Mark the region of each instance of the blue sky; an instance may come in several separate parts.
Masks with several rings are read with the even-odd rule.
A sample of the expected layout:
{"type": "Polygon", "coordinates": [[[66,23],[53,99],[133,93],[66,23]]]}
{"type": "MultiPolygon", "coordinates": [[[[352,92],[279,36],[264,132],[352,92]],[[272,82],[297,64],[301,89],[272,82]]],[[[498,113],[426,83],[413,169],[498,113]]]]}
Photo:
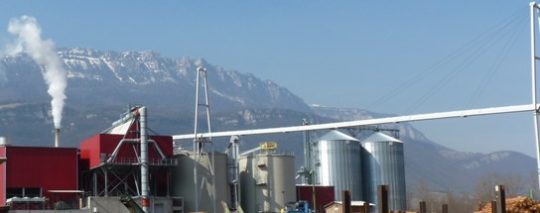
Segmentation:
{"type": "MultiPolygon", "coordinates": [[[[530,86],[528,12],[528,1],[397,1],[293,1],[287,0],[259,1],[192,1],[0,1],[0,29],[5,29],[10,18],[25,15],[35,16],[43,28],[43,37],[52,38],[59,47],[85,47],[106,50],[153,50],[170,57],[187,56],[193,58],[203,57],[211,63],[230,69],[252,73],[261,78],[275,81],[311,103],[332,106],[363,108],[378,112],[397,114],[408,114],[530,103],[530,86]]],[[[431,138],[444,145],[461,150],[483,152],[507,149],[535,155],[531,114],[519,114],[480,118],[413,123],[431,138]]],[[[10,39],[5,30],[0,31],[0,42],[10,39]]]]}

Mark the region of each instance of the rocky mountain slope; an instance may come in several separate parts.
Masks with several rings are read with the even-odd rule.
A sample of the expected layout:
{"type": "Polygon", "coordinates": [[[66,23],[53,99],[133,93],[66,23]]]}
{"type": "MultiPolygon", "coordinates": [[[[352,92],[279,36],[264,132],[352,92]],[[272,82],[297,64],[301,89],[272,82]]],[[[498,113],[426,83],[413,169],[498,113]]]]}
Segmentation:
{"type": "MultiPolygon", "coordinates": [[[[128,103],[144,103],[151,106],[158,107],[167,106],[166,108],[176,107],[183,110],[192,109],[193,103],[196,67],[201,65],[208,69],[209,91],[216,109],[223,110],[242,108],[282,108],[303,111],[310,109],[301,99],[282,87],[269,80],[261,80],[250,74],[244,74],[209,64],[203,59],[194,60],[186,58],[173,59],[162,57],[157,53],[148,51],[141,52],[129,51],[124,52],[100,51],[89,49],[73,48],[75,49],[61,49],[58,53],[68,72],[68,76],[67,103],[73,106],[104,105],[124,105],[128,103]]],[[[24,54],[14,57],[6,56],[0,60],[0,100],[17,100],[37,102],[48,101],[45,87],[40,74],[40,67],[24,54]]]]}

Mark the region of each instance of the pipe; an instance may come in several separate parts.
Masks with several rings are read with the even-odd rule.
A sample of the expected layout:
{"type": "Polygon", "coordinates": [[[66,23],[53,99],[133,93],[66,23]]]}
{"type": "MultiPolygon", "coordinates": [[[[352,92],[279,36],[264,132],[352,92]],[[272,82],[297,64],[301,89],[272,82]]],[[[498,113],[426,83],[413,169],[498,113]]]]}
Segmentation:
{"type": "Polygon", "coordinates": [[[256,135],[266,134],[287,133],[306,131],[311,131],[342,128],[382,124],[395,123],[417,121],[422,121],[453,118],[463,118],[475,116],[489,115],[510,113],[529,112],[535,111],[535,106],[537,109],[540,105],[528,104],[523,105],[516,105],[499,107],[481,108],[465,110],[442,112],[434,113],[418,114],[401,116],[371,119],[340,122],[321,124],[308,125],[284,127],[261,129],[241,130],[218,132],[191,134],[173,135],[174,140],[192,139],[196,136],[197,138],[218,137],[227,137],[235,135],[239,136],[256,135]]]}
{"type": "MultiPolygon", "coordinates": [[[[311,150],[308,131],[306,130],[307,131],[303,131],[303,135],[304,155],[304,169],[303,173],[304,179],[303,178],[304,184],[312,184],[312,180],[310,179],[309,174],[311,171],[311,150]]],[[[305,119],[303,119],[302,125],[309,125],[308,121],[305,119]]]]}
{"type": "Polygon", "coordinates": [[[54,147],[59,147],[60,143],[60,129],[58,128],[56,128],[54,134],[54,147]]]}
{"type": "Polygon", "coordinates": [[[142,207],[144,212],[148,212],[149,203],[149,190],[148,177],[149,179],[148,172],[148,143],[146,131],[147,122],[146,117],[147,116],[146,111],[146,107],[142,107],[138,109],[140,116],[140,148],[141,180],[141,185],[142,207]]]}
{"type": "Polygon", "coordinates": [[[231,197],[231,207],[235,209],[240,205],[240,199],[239,201],[240,196],[239,189],[239,178],[238,180],[239,172],[238,168],[239,152],[239,143],[238,145],[240,138],[237,136],[231,136],[229,143],[229,146],[227,151],[228,153],[228,163],[229,163],[228,167],[229,175],[228,173],[229,179],[229,183],[232,189],[231,192],[232,192],[231,197]]]}

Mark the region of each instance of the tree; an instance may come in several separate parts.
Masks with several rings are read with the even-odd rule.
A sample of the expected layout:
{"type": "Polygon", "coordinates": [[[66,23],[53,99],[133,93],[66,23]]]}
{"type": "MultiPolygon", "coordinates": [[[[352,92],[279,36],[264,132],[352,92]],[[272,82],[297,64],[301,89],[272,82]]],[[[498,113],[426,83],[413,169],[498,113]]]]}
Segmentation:
{"type": "Polygon", "coordinates": [[[527,196],[529,187],[528,188],[526,182],[521,175],[513,174],[509,174],[491,173],[493,174],[486,175],[480,178],[476,185],[475,189],[474,198],[480,206],[481,205],[494,199],[495,199],[495,185],[504,185],[506,192],[506,197],[527,196]]]}

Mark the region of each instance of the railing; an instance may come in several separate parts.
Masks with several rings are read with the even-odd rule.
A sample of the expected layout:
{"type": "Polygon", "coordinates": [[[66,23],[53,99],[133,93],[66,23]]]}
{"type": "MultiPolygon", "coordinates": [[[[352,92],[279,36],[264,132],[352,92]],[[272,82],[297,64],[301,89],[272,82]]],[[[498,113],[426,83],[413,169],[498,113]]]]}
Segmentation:
{"type": "MultiPolygon", "coordinates": [[[[154,159],[148,159],[148,164],[152,166],[173,166],[177,165],[177,160],[172,158],[162,159],[152,158],[154,159]]],[[[140,163],[139,159],[135,158],[118,158],[118,157],[112,162],[110,162],[106,164],[123,165],[140,165],[140,163]]]]}

